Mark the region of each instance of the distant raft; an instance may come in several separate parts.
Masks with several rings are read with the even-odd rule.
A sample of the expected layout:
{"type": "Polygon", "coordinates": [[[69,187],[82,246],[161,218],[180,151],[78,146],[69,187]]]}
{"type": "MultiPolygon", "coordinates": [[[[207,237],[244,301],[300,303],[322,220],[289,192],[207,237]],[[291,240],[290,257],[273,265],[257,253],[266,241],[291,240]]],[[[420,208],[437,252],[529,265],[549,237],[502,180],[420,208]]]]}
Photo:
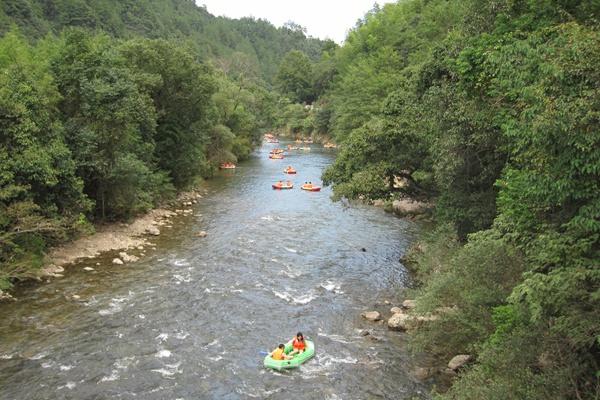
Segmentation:
{"type": "Polygon", "coordinates": [[[293,188],[293,184],[291,183],[285,183],[287,184],[281,183],[275,183],[277,184],[272,184],[272,188],[278,190],[288,190],[293,188]]]}
{"type": "Polygon", "coordinates": [[[301,186],[301,188],[302,190],[314,192],[319,192],[321,189],[321,187],[309,184],[305,184],[301,186]]]}
{"type": "MultiPolygon", "coordinates": [[[[306,344],[306,349],[303,353],[297,354],[290,360],[274,360],[269,353],[264,359],[264,367],[272,369],[279,371],[286,369],[296,368],[314,356],[315,352],[315,347],[313,342],[309,340],[305,340],[306,344]]],[[[292,351],[292,343],[290,340],[285,346],[284,352],[287,354],[292,351]]]]}

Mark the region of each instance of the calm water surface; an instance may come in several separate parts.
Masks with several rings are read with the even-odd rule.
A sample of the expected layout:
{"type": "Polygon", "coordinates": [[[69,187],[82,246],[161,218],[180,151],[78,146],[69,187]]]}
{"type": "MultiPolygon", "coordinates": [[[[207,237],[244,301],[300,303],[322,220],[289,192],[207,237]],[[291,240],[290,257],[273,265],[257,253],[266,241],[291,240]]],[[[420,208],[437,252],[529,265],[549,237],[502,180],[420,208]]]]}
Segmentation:
{"type": "Polygon", "coordinates": [[[0,399],[317,399],[397,399],[426,398],[427,389],[408,375],[413,363],[404,348],[405,337],[360,319],[360,312],[374,307],[386,312],[383,300],[394,300],[408,283],[407,272],[398,261],[417,231],[415,226],[375,208],[331,202],[328,188],[317,194],[298,190],[303,181],[318,182],[323,168],[333,161],[333,153],[313,144],[311,152],[296,151],[284,160],[268,160],[267,154],[272,145],[265,145],[247,162],[234,171],[225,171],[205,185],[206,192],[192,217],[180,217],[155,240],[158,249],[135,264],[114,267],[110,262],[114,254],[73,266],[65,277],[44,285],[21,288],[18,303],[0,307],[0,399]],[[317,356],[297,370],[279,373],[263,369],[260,352],[292,337],[299,329],[316,342],[317,356]],[[298,187],[289,191],[273,191],[270,184],[285,177],[281,170],[290,163],[300,172],[292,178],[298,187]],[[374,341],[359,334],[367,327],[381,340],[374,341]],[[192,235],[202,229],[210,234],[202,239],[192,235]],[[83,267],[92,265],[96,271],[84,272],[83,267]]]}

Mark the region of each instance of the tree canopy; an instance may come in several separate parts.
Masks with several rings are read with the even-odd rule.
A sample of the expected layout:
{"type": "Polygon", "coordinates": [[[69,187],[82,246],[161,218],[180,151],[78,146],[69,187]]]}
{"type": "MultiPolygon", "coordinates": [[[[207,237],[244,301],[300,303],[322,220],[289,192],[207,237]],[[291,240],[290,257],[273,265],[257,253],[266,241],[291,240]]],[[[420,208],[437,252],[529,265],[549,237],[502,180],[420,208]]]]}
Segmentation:
{"type": "MultiPolygon", "coordinates": [[[[599,127],[600,91],[600,30],[598,24],[600,8],[595,1],[471,1],[459,2],[411,0],[372,9],[351,31],[344,45],[328,57],[323,56],[315,70],[327,66],[329,79],[315,101],[326,128],[342,146],[333,165],[326,170],[322,179],[333,186],[335,197],[391,200],[407,196],[434,202],[436,228],[411,255],[421,286],[415,292],[420,312],[434,312],[441,307],[455,307],[453,311],[413,334],[412,347],[447,357],[460,353],[475,354],[477,361],[441,398],[464,399],[584,399],[596,399],[600,390],[600,313],[600,134],[599,127]],[[393,185],[399,179],[405,184],[393,185]]],[[[316,115],[288,113],[287,127],[297,129],[316,115]]],[[[306,132],[317,132],[314,122],[306,132]]]]}

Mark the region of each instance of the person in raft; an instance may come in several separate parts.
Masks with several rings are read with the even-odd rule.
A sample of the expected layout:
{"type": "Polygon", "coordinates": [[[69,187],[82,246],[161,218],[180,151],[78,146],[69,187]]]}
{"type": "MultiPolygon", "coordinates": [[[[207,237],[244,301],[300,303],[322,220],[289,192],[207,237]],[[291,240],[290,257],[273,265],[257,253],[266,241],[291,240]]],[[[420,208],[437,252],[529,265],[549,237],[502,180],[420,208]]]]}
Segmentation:
{"type": "Polygon", "coordinates": [[[289,356],[285,354],[285,345],[283,344],[279,344],[277,348],[271,354],[272,359],[277,360],[288,360],[294,357],[290,356],[289,356]]]}
{"type": "Polygon", "coordinates": [[[302,333],[298,332],[296,336],[293,338],[292,342],[293,350],[288,354],[291,356],[304,352],[306,348],[306,344],[302,333]]]}

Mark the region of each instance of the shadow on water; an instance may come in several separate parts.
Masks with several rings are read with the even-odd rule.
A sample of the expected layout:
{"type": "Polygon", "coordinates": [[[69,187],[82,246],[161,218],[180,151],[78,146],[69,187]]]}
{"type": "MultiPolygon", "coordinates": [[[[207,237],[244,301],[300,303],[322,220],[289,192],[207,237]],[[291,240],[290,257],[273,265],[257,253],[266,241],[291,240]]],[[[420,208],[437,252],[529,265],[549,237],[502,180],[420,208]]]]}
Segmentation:
{"type": "Polygon", "coordinates": [[[398,261],[418,229],[408,221],[396,219],[376,208],[331,202],[329,188],[315,194],[298,190],[304,181],[318,182],[322,171],[333,159],[333,153],[313,144],[311,152],[294,152],[283,160],[268,160],[267,155],[272,145],[265,145],[248,161],[232,171],[224,171],[205,185],[205,196],[195,208],[193,217],[181,218],[155,241],[158,248],[138,263],[127,266],[110,266],[111,254],[73,266],[65,278],[44,285],[22,288],[18,303],[0,308],[0,399],[176,399],[243,399],[247,398],[342,399],[393,399],[426,398],[427,388],[410,378],[411,359],[403,348],[404,336],[361,320],[360,312],[375,307],[387,312],[384,300],[394,301],[408,281],[407,273],[398,261]],[[314,340],[318,351],[315,358],[297,370],[281,374],[263,369],[260,353],[293,336],[299,329],[314,340]],[[273,191],[270,184],[280,179],[292,179],[297,187],[288,191],[273,191]],[[289,164],[299,170],[297,176],[285,176],[282,169],[289,164]],[[371,329],[379,341],[360,336],[362,329],[371,329]],[[203,229],[210,234],[201,240],[192,233],[203,229]],[[84,272],[85,265],[93,265],[96,271],[84,272]]]}

